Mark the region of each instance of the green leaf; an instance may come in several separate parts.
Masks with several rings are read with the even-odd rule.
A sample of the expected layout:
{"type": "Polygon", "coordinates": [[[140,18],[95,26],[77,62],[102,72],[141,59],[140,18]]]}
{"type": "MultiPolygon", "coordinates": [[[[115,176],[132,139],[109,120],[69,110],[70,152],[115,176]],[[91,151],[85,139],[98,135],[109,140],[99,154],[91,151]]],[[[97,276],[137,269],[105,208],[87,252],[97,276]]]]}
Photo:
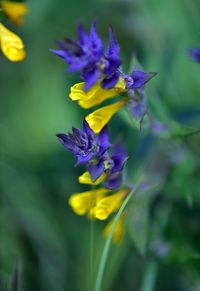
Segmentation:
{"type": "Polygon", "coordinates": [[[144,255],[146,251],[148,237],[149,229],[149,224],[148,220],[149,214],[149,193],[145,192],[141,193],[143,192],[140,193],[134,197],[132,205],[130,207],[129,212],[128,229],[131,236],[136,247],[141,254],[144,255]]]}

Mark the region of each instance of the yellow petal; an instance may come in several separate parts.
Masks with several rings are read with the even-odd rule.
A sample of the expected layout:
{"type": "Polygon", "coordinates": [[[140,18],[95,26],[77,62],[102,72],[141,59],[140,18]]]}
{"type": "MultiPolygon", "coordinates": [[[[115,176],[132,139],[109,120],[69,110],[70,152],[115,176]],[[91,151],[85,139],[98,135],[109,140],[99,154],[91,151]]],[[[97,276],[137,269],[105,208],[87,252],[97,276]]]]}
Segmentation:
{"type": "Polygon", "coordinates": [[[21,61],[25,58],[26,54],[24,49],[24,45],[21,39],[14,33],[9,30],[1,23],[0,24],[0,42],[2,51],[7,58],[11,61],[15,62],[16,61],[21,61]]]}
{"type": "Polygon", "coordinates": [[[17,25],[21,24],[23,22],[22,17],[28,12],[27,5],[24,3],[9,1],[1,1],[2,8],[4,13],[9,17],[11,21],[17,25]]]}
{"type": "Polygon", "coordinates": [[[97,201],[103,197],[109,190],[104,188],[101,188],[97,189],[84,192],[76,193],[72,195],[71,196],[69,199],[69,204],[72,208],[74,212],[78,215],[84,215],[88,213],[91,208],[95,205],[96,205],[97,201]]]}
{"type": "Polygon", "coordinates": [[[101,108],[86,116],[86,120],[88,123],[90,127],[95,133],[99,133],[105,125],[109,122],[112,117],[119,109],[125,105],[127,101],[126,100],[122,100],[115,103],[101,108]]]}
{"type": "Polygon", "coordinates": [[[102,175],[94,182],[92,180],[89,172],[88,171],[84,173],[80,176],[79,177],[79,183],[84,184],[93,185],[97,185],[99,184],[105,179],[106,175],[103,171],[102,175]]]}
{"type": "Polygon", "coordinates": [[[101,88],[101,81],[99,81],[86,92],[85,90],[84,92],[84,82],[75,84],[75,85],[71,87],[70,95],[68,96],[74,101],[78,101],[79,105],[84,108],[87,109],[99,104],[104,101],[106,100],[114,97],[125,91],[125,82],[123,78],[119,78],[119,79],[116,85],[111,89],[105,89],[101,88]]]}
{"type": "Polygon", "coordinates": [[[125,194],[127,194],[127,190],[125,189],[123,189],[114,194],[104,197],[103,197],[97,202],[96,206],[91,209],[91,212],[93,216],[97,219],[102,220],[104,220],[108,218],[110,214],[118,210],[120,207],[125,194]]]}
{"type": "MultiPolygon", "coordinates": [[[[122,242],[123,238],[125,233],[123,223],[124,219],[124,215],[122,214],[119,219],[116,225],[114,230],[112,239],[113,243],[120,244],[118,243],[122,242]]],[[[114,220],[113,218],[107,225],[104,230],[104,237],[108,237],[110,233],[114,220]]]]}

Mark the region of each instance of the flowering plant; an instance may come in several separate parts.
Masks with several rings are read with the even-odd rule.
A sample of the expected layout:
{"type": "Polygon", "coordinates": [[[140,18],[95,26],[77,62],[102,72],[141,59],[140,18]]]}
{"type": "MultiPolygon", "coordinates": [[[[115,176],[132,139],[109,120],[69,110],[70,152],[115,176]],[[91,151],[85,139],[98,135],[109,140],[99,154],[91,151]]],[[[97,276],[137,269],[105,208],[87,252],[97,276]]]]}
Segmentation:
{"type": "MultiPolygon", "coordinates": [[[[51,52],[61,58],[68,66],[66,73],[79,72],[83,82],[77,83],[71,87],[69,97],[73,101],[77,101],[79,106],[85,109],[89,109],[95,106],[98,106],[104,102],[108,102],[108,104],[94,110],[83,118],[82,130],[76,128],[72,128],[72,133],[59,133],[57,136],[63,145],[77,157],[76,166],[81,164],[86,167],[86,171],[79,178],[80,183],[92,186],[90,190],[84,192],[72,194],[69,200],[69,204],[73,210],[77,215],[85,215],[92,220],[105,220],[111,217],[113,213],[117,212],[116,218],[110,220],[104,231],[104,235],[108,237],[105,246],[97,277],[95,291],[100,290],[101,282],[105,265],[105,261],[111,240],[115,243],[121,242],[124,235],[124,220],[127,215],[125,208],[132,196],[138,191],[143,191],[151,185],[146,177],[135,178],[133,184],[130,180],[126,171],[126,165],[128,158],[128,154],[121,142],[110,143],[107,127],[113,116],[125,108],[126,116],[120,115],[126,121],[128,116],[135,127],[141,131],[150,130],[152,135],[168,140],[187,136],[188,131],[166,114],[162,121],[158,120],[152,111],[149,103],[155,104],[152,97],[150,103],[147,97],[145,90],[145,86],[150,80],[156,76],[157,72],[144,72],[139,65],[132,69],[130,73],[124,72],[122,67],[123,63],[119,55],[120,47],[114,35],[113,30],[109,27],[109,42],[108,47],[104,49],[103,41],[98,34],[96,28],[96,24],[94,21],[88,35],[81,24],[77,32],[78,37],[76,41],[69,38],[58,42],[59,49],[51,49],[51,52]]],[[[190,52],[193,59],[199,62],[199,49],[192,49],[190,52]]]]}
{"type": "MultiPolygon", "coordinates": [[[[123,145],[118,143],[111,145],[108,136],[107,126],[113,115],[117,113],[122,107],[126,106],[131,113],[133,118],[142,119],[147,110],[147,100],[144,92],[144,88],[147,82],[157,74],[155,73],[147,73],[141,70],[135,69],[129,74],[124,73],[121,66],[122,62],[119,57],[120,47],[114,35],[113,30],[109,27],[109,43],[107,49],[104,50],[104,46],[102,41],[96,30],[96,22],[92,23],[89,36],[85,31],[82,25],[79,25],[77,32],[78,36],[77,42],[67,37],[63,42],[58,42],[59,50],[50,50],[56,55],[63,59],[68,65],[67,73],[79,71],[84,82],[73,85],[69,96],[73,101],[78,101],[78,104],[85,109],[98,105],[109,99],[121,96],[121,99],[108,105],[102,107],[92,112],[83,119],[83,129],[72,128],[72,133],[66,134],[62,133],[56,134],[63,145],[75,155],[77,159],[76,165],[84,164],[88,170],[79,177],[79,182],[85,184],[96,186],[101,184],[103,188],[92,189],[86,192],[73,194],[70,198],[69,203],[73,210],[79,215],[87,214],[92,219],[98,219],[103,220],[108,218],[111,214],[119,209],[123,201],[130,189],[128,180],[124,173],[124,167],[128,158],[126,151],[123,145]],[[112,190],[117,191],[113,195],[112,190]]],[[[122,238],[118,235],[119,242],[122,238]]]]}

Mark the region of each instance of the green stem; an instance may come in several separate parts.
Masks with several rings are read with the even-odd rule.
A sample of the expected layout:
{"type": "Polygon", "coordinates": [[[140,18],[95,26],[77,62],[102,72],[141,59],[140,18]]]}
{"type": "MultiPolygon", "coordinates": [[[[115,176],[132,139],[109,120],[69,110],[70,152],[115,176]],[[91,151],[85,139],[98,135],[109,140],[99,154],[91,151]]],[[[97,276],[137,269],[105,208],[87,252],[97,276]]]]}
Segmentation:
{"type": "Polygon", "coordinates": [[[190,132],[186,134],[181,136],[181,137],[186,138],[200,133],[200,129],[198,129],[198,130],[190,132]]]}
{"type": "Polygon", "coordinates": [[[142,284],[141,291],[153,291],[154,289],[156,279],[158,270],[158,266],[156,261],[152,260],[148,262],[146,268],[144,275],[143,281],[142,284]]]}
{"type": "Polygon", "coordinates": [[[122,204],[114,219],[109,235],[105,243],[100,261],[98,269],[97,274],[94,291],[100,291],[101,289],[103,276],[107,260],[108,255],[112,240],[112,237],[117,223],[121,215],[129,201],[135,193],[137,190],[137,188],[135,186],[134,188],[125,199],[122,204]]]}
{"type": "Polygon", "coordinates": [[[94,257],[94,226],[95,220],[91,219],[90,228],[90,266],[91,282],[91,290],[93,290],[93,273],[94,257]]]}

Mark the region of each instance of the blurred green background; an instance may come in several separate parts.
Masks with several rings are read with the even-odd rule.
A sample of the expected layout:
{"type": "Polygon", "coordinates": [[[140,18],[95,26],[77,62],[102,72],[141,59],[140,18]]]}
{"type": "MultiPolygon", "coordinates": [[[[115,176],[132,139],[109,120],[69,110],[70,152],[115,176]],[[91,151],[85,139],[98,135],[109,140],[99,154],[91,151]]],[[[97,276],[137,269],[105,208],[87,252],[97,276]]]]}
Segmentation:
{"type": "MultiPolygon", "coordinates": [[[[161,110],[157,104],[162,103],[162,110],[168,112],[172,117],[192,130],[200,128],[200,65],[193,62],[188,56],[187,48],[197,46],[200,42],[200,2],[196,0],[170,0],[166,1],[154,0],[62,0],[28,0],[29,13],[25,18],[25,24],[20,27],[8,26],[23,37],[27,51],[27,59],[21,63],[11,63],[0,55],[0,213],[0,290],[10,290],[10,283],[17,261],[21,268],[20,291],[89,291],[91,278],[89,265],[90,259],[90,221],[73,214],[67,203],[68,197],[72,193],[89,189],[78,184],[77,178],[82,172],[82,168],[74,168],[74,157],[60,145],[55,136],[59,132],[67,132],[74,126],[80,127],[85,112],[68,98],[70,85],[80,80],[78,75],[69,76],[64,74],[65,64],[49,52],[48,48],[56,48],[55,40],[62,39],[66,36],[75,37],[77,23],[82,22],[88,29],[93,19],[97,19],[98,32],[108,42],[107,28],[111,23],[121,47],[121,56],[124,62],[124,67],[128,70],[130,61],[135,54],[145,70],[160,72],[148,86],[148,98],[155,100],[153,110],[158,117],[161,110]]],[[[125,141],[129,152],[128,172],[133,178],[138,168],[145,169],[151,179],[159,183],[159,187],[149,193],[143,193],[135,199],[129,209],[126,238],[120,246],[113,246],[109,258],[103,283],[103,290],[128,291],[200,291],[200,171],[200,137],[196,135],[183,139],[163,140],[146,133],[141,134],[132,128],[118,114],[109,125],[110,131],[119,132],[125,141]]],[[[95,267],[98,262],[104,242],[102,232],[105,223],[95,223],[95,267]]]]}

